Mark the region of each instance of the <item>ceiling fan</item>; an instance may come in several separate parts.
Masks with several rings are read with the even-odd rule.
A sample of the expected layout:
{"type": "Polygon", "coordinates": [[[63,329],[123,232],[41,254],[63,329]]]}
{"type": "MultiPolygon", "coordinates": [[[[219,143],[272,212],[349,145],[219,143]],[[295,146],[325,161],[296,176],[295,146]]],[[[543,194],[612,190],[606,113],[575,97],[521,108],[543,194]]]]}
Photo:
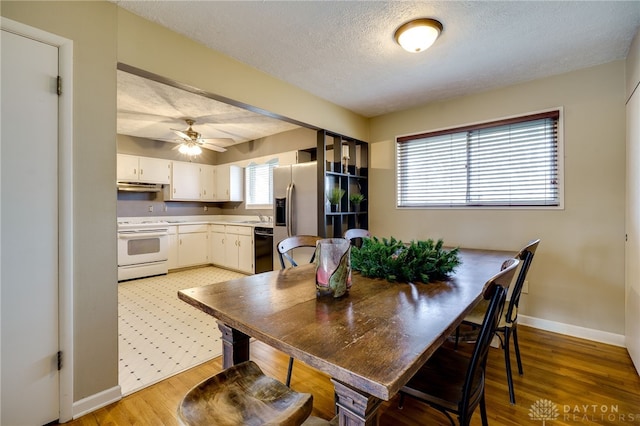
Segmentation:
{"type": "Polygon", "coordinates": [[[233,140],[229,138],[202,138],[200,133],[191,128],[195,124],[195,120],[191,119],[185,119],[185,121],[189,127],[185,130],[171,129],[175,134],[181,138],[182,142],[178,149],[181,153],[186,154],[191,156],[200,154],[202,152],[201,148],[204,148],[219,152],[225,152],[227,149],[208,141],[229,141],[233,142],[233,140]]]}

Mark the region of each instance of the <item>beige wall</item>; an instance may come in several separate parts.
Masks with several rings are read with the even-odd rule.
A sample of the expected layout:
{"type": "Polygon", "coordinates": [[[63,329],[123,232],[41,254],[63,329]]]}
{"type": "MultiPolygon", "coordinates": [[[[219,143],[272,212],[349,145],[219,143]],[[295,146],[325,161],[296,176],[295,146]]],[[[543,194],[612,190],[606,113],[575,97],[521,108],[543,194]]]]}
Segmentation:
{"type": "Polygon", "coordinates": [[[523,295],[521,306],[523,314],[552,321],[619,334],[624,334],[624,211],[625,189],[625,85],[624,60],[612,63],[462,98],[431,104],[423,107],[371,119],[372,163],[370,187],[370,229],[376,234],[409,240],[413,238],[443,238],[447,245],[500,249],[516,251],[529,240],[538,237],[542,240],[529,276],[529,295],[523,295]],[[564,172],[565,210],[423,210],[395,209],[395,165],[394,136],[505,117],[560,106],[564,108],[564,172]]]}
{"type": "Polygon", "coordinates": [[[116,100],[116,8],[113,4],[97,2],[16,2],[2,1],[1,8],[2,16],[73,40],[73,92],[73,122],[74,206],[73,211],[74,241],[74,290],[74,401],[118,385],[117,320],[116,219],[115,156],[116,100]]]}

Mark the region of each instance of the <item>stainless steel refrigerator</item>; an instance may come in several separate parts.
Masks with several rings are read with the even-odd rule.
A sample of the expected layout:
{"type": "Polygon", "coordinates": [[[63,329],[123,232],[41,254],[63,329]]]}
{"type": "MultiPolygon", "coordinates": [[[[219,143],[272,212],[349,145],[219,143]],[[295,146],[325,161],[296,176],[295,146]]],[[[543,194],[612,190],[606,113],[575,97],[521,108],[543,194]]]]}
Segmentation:
{"type": "MultiPolygon", "coordinates": [[[[317,161],[275,167],[273,174],[274,193],[273,214],[274,270],[281,269],[277,248],[278,242],[290,236],[297,235],[318,235],[317,212],[317,161]]],[[[293,249],[293,258],[299,264],[307,264],[314,250],[309,248],[293,249]]]]}

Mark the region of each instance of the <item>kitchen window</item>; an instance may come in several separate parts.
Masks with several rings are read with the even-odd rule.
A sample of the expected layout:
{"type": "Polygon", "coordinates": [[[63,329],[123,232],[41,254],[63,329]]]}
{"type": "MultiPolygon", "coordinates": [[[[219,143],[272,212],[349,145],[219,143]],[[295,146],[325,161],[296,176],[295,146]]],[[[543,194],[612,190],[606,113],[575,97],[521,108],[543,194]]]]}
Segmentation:
{"type": "Polygon", "coordinates": [[[249,209],[271,209],[273,204],[273,169],[278,166],[278,159],[272,159],[264,163],[258,164],[253,162],[245,167],[245,207],[249,209]]]}
{"type": "Polygon", "coordinates": [[[397,166],[397,207],[406,208],[449,207],[525,207],[538,206],[554,208],[562,206],[559,159],[561,150],[560,138],[561,110],[555,110],[546,112],[427,133],[398,137],[396,142],[397,166]]]}

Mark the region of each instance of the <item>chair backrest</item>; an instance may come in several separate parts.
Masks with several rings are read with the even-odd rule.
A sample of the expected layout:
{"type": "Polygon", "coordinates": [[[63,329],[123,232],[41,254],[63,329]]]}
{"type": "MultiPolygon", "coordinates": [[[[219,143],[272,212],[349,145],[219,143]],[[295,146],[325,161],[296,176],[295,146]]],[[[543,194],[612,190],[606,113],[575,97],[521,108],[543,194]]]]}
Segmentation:
{"type": "Polygon", "coordinates": [[[497,274],[487,281],[483,297],[489,302],[472,354],[467,371],[464,385],[460,410],[466,411],[478,401],[469,402],[472,397],[479,398],[481,393],[473,394],[474,390],[478,389],[478,386],[485,386],[478,383],[484,380],[484,371],[489,348],[500,319],[505,303],[507,289],[513,278],[516,268],[520,261],[514,258],[509,260],[503,264],[503,269],[497,274]]]}
{"type": "MultiPolygon", "coordinates": [[[[304,235],[299,235],[286,238],[278,243],[277,246],[280,262],[283,269],[285,268],[285,258],[293,266],[298,266],[297,264],[289,252],[294,249],[304,247],[316,247],[316,242],[324,238],[318,236],[304,235]]],[[[312,263],[315,257],[315,250],[309,262],[312,263]]]]}
{"type": "Polygon", "coordinates": [[[344,234],[344,238],[348,240],[353,244],[355,242],[352,240],[359,238],[368,238],[372,237],[368,230],[364,229],[360,229],[354,228],[352,229],[348,229],[344,234]]]}
{"type": "Polygon", "coordinates": [[[508,324],[516,321],[519,302],[523,286],[525,281],[534,256],[538,246],[540,239],[536,239],[529,242],[515,257],[520,260],[521,264],[520,270],[513,284],[513,290],[505,312],[505,320],[508,324]]]}

